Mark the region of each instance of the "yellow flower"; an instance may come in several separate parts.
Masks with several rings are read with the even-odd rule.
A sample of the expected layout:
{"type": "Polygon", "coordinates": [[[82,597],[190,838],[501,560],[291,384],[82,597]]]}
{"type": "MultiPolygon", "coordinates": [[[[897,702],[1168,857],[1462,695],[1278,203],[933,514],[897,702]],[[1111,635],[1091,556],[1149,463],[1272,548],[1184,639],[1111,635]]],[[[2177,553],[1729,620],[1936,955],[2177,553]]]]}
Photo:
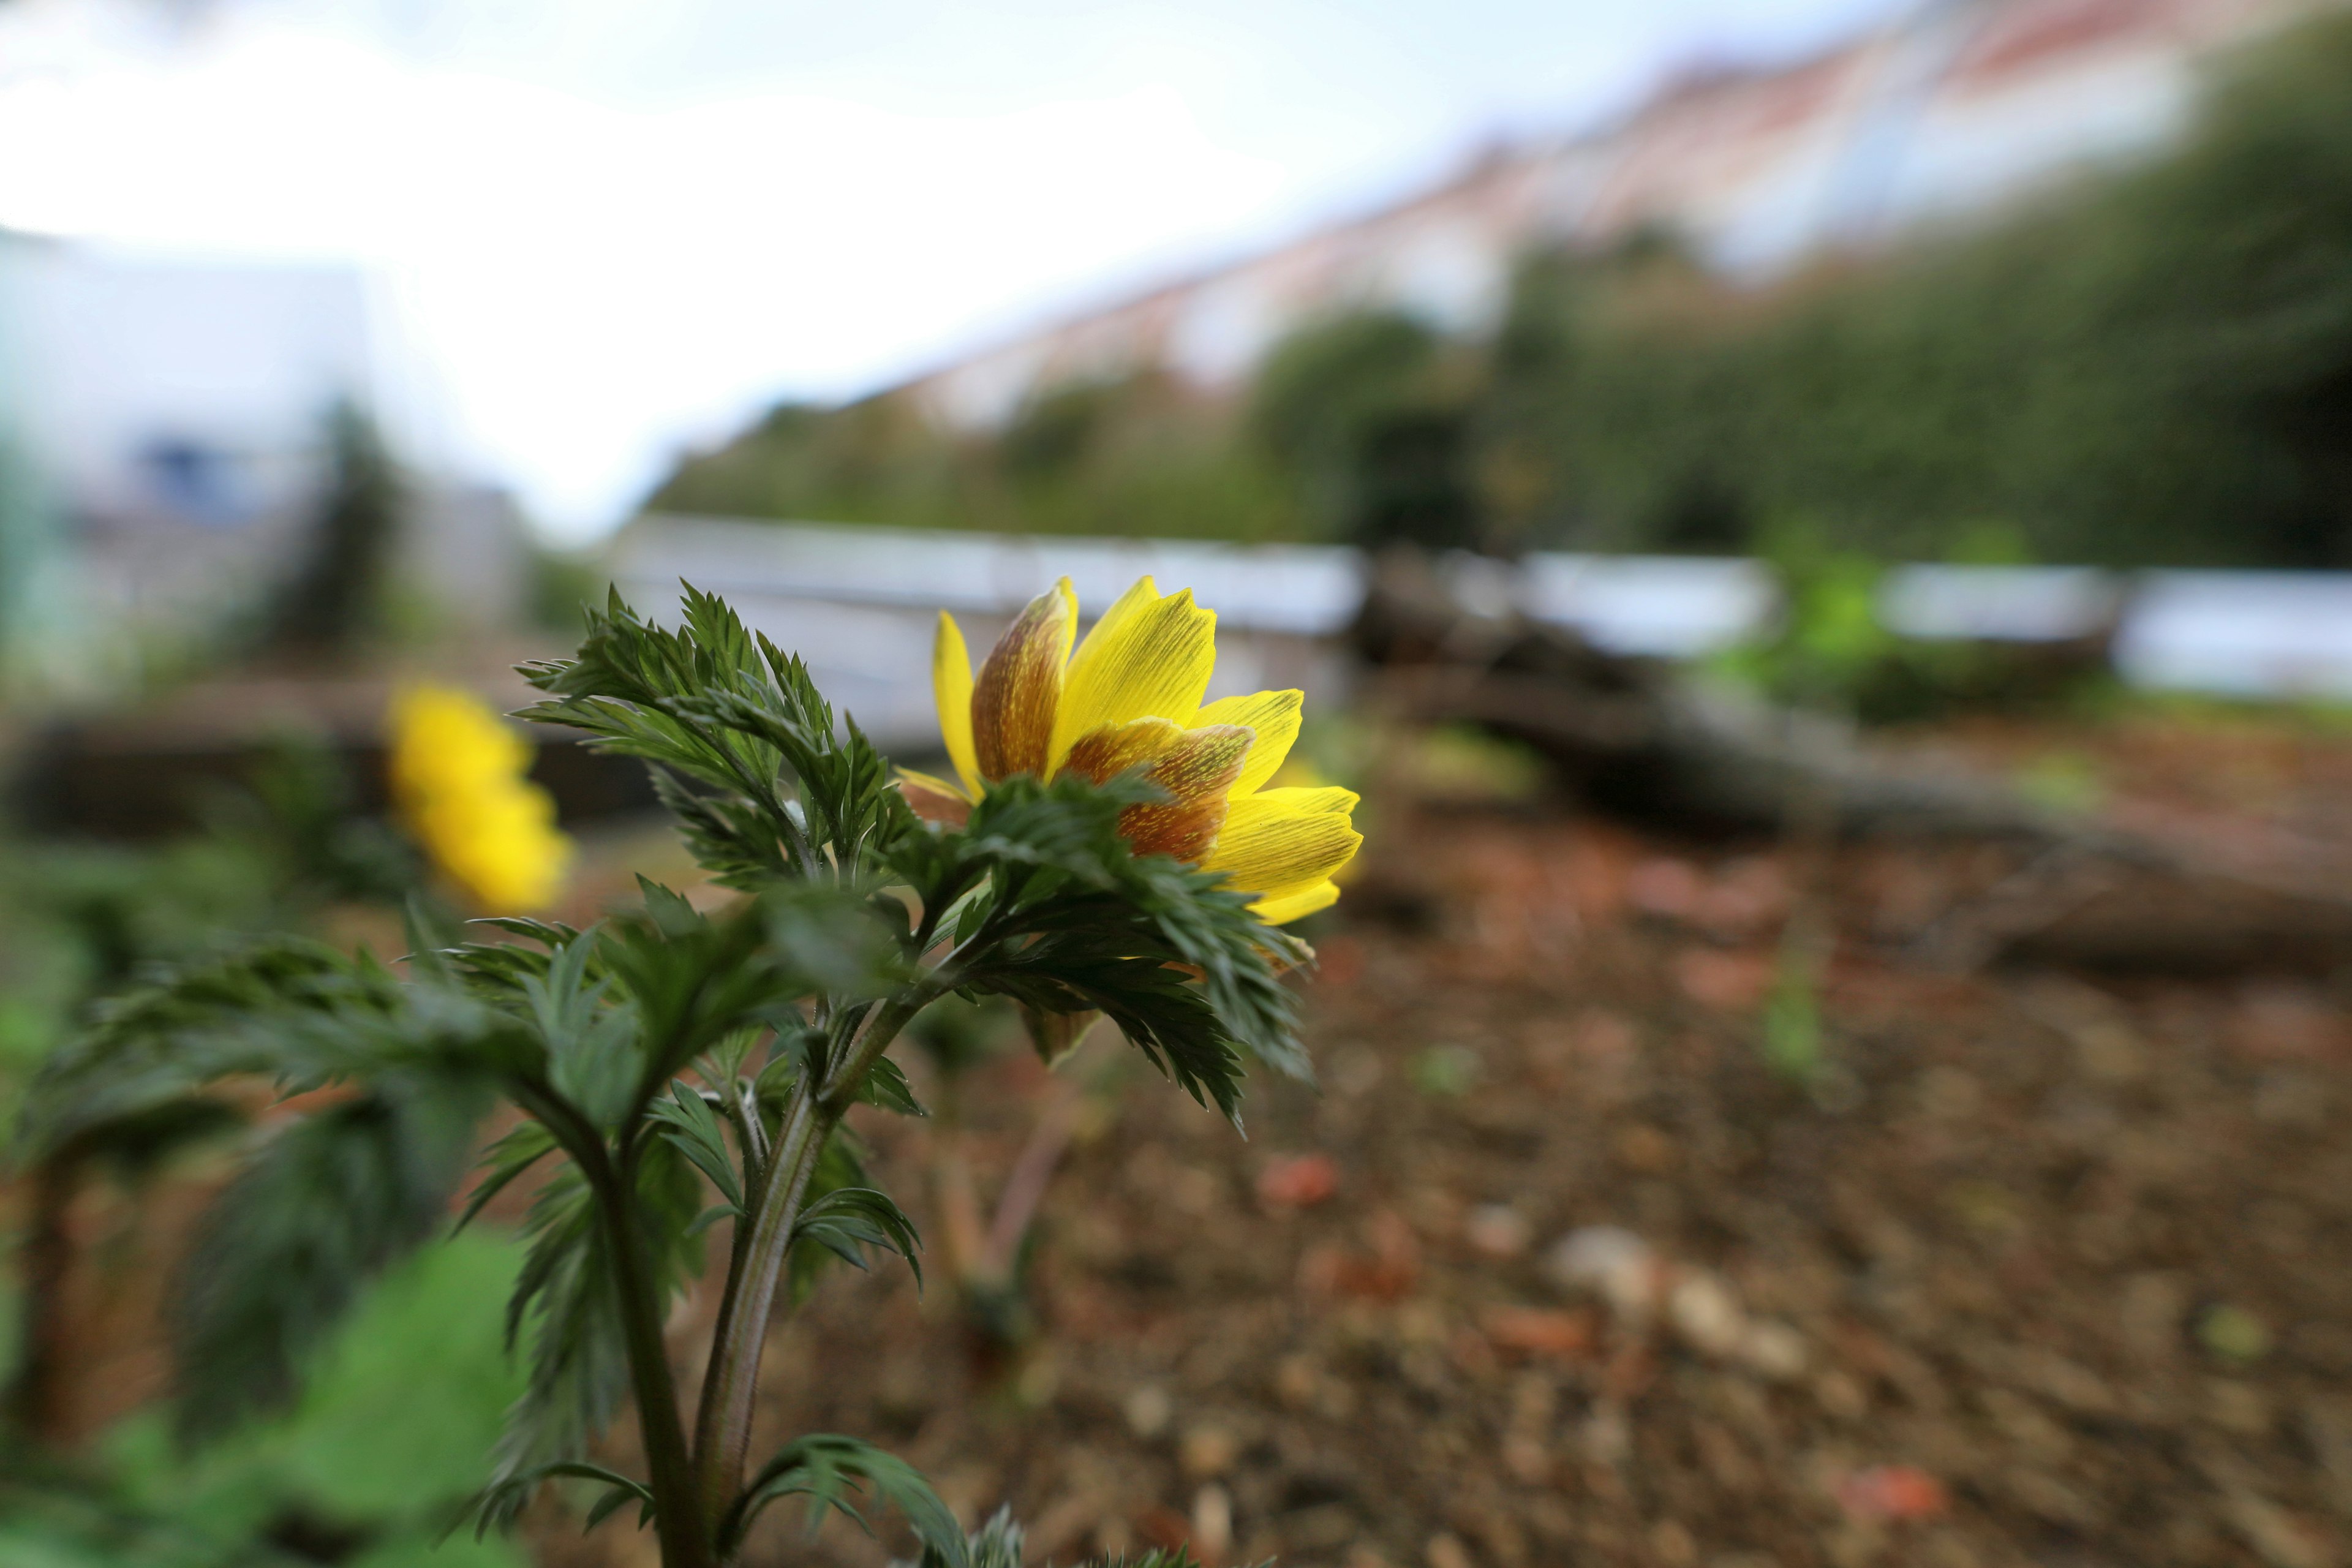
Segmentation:
{"type": "Polygon", "coordinates": [[[555,827],[552,798],[526,777],[533,750],[493,710],[465,691],[437,687],[415,687],[400,693],[393,705],[390,779],[394,803],[404,823],[438,868],[483,908],[504,911],[540,909],[551,901],[560,889],[572,855],[571,840],[555,827]]]}
{"type": "Polygon", "coordinates": [[[958,816],[992,784],[1021,773],[1046,781],[1067,770],[1100,783],[1135,767],[1171,796],[1167,803],[1128,807],[1120,829],[1139,854],[1164,853],[1227,876],[1230,885],[1257,896],[1251,909],[1267,923],[1284,923],[1328,906],[1339,896],[1332,876],[1354,856],[1362,840],[1349,821],[1358,795],[1341,788],[1266,788],[1299,732],[1301,692],[1267,691],[1202,704],[1214,663],[1214,613],[1194,605],[1189,590],[1163,596],[1147,576],[1113,605],[1072,652],[1078,611],[1068,579],[1030,603],[974,675],[960,627],[942,613],[935,644],[933,675],[943,739],[961,783],[905,773],[910,799],[928,816],[958,816]]]}

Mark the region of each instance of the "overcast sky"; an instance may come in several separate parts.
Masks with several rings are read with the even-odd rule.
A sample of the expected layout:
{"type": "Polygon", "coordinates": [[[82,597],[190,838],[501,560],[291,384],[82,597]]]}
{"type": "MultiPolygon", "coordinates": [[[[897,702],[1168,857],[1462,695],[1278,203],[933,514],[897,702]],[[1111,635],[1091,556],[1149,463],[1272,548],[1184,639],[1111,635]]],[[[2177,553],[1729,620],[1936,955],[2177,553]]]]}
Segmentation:
{"type": "Polygon", "coordinates": [[[683,445],[720,436],[782,395],[840,396],[878,385],[1031,321],[1410,189],[1496,135],[1574,129],[1634,100],[1663,70],[1696,60],[1794,55],[1888,9],[1898,0],[1184,0],[1181,3],[716,0],[0,0],[0,225],[184,254],[363,260],[434,380],[444,450],[471,471],[514,484],[551,532],[581,538],[613,524],[683,445]]]}

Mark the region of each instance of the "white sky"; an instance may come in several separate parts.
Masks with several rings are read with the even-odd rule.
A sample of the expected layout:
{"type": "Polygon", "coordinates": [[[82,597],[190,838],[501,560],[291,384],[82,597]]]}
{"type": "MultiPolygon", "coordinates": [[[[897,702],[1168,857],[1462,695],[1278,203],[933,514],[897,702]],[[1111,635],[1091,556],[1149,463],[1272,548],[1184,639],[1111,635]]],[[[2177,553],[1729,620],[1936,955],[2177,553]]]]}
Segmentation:
{"type": "Polygon", "coordinates": [[[1664,68],[1704,57],[1791,54],[1888,9],[1895,0],[1038,0],[986,5],[947,0],[9,0],[0,22],[0,225],[204,257],[357,259],[372,267],[436,384],[444,451],[463,468],[513,484],[551,533],[582,538],[613,525],[683,446],[720,437],[782,395],[837,396],[872,388],[1036,319],[1410,188],[1500,132],[1573,128],[1633,99],[1664,68]]]}

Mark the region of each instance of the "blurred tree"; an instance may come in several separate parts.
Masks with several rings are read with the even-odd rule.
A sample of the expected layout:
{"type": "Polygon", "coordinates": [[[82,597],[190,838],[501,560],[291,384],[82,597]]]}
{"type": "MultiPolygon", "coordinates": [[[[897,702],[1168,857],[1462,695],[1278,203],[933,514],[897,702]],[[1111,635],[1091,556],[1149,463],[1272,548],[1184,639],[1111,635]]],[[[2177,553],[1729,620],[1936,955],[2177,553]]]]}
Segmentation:
{"type": "Polygon", "coordinates": [[[2117,563],[2352,564],[2352,16],[2314,21],[2236,62],[2219,82],[2199,127],[2178,149],[2122,177],[2078,184],[1990,233],[1931,241],[1878,261],[1832,260],[1766,290],[1715,284],[1659,243],[1601,257],[1539,256],[1523,268],[1491,359],[1486,440],[1517,469],[1539,538],[1601,548],[1753,549],[1755,519],[1801,511],[1838,541],[1887,558],[1950,556],[1998,516],[2032,555],[2117,563]]]}
{"type": "Polygon", "coordinates": [[[349,653],[383,630],[389,574],[405,500],[399,476],[372,419],[359,405],[344,399],[331,407],[327,419],[328,475],[317,512],[305,540],[303,555],[268,608],[264,632],[264,644],[274,650],[315,655],[349,653]]]}
{"type": "Polygon", "coordinates": [[[1276,346],[1258,373],[1245,421],[1249,434],[1278,464],[1320,536],[1373,546],[1400,542],[1439,547],[1476,547],[1485,518],[1472,470],[1472,395],[1476,386],[1463,355],[1425,322],[1399,311],[1368,310],[1307,326],[1276,346]]]}
{"type": "Polygon", "coordinates": [[[2014,554],[2116,563],[2352,564],[2352,14],[2312,20],[2227,66],[2187,140],[2123,174],[2090,176],[1982,233],[1930,235],[1890,255],[1831,257],[1768,288],[1732,285],[1707,273],[1672,235],[1646,230],[1607,250],[1527,258],[1496,332],[1465,342],[1397,310],[1362,310],[1311,323],[1276,345],[1235,409],[1222,408],[1159,373],[1043,390],[995,437],[943,434],[900,395],[830,410],[789,405],[729,447],[682,464],[652,503],[675,510],[1051,532],[1417,542],[1507,552],[1526,545],[1717,552],[1754,550],[1760,520],[1801,513],[1834,545],[1889,560],[1967,555],[1998,518],[2014,554]]]}

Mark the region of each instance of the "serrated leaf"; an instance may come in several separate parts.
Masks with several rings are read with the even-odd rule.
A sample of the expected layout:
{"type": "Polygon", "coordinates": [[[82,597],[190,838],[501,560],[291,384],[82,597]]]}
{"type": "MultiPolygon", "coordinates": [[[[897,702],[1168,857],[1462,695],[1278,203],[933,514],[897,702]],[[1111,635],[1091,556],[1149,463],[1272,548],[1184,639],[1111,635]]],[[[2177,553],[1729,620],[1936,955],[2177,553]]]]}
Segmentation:
{"type": "Polygon", "coordinates": [[[683,936],[707,927],[709,920],[681,894],[638,873],[636,880],[646,910],[656,925],[667,935],[683,936]]]}
{"type": "Polygon", "coordinates": [[[907,1261],[919,1288],[923,1279],[918,1255],[922,1246],[917,1227],[886,1194],[870,1187],[846,1186],[828,1192],[808,1203],[793,1226],[793,1242],[808,1241],[823,1247],[853,1266],[865,1269],[864,1247],[873,1246],[896,1253],[907,1261]]]}
{"type": "Polygon", "coordinates": [[[722,1219],[740,1215],[742,1211],[732,1203],[723,1203],[708,1206],[691,1221],[686,1228],[686,1234],[690,1237],[700,1235],[722,1219]]]}
{"type": "Polygon", "coordinates": [[[465,1207],[452,1227],[452,1234],[464,1230],[493,1198],[540,1160],[557,1148],[556,1141],[543,1124],[534,1121],[521,1123],[494,1142],[477,1166],[488,1172],[470,1194],[465,1207]]]}
{"type": "Polygon", "coordinates": [[[901,1068],[886,1056],[877,1059],[859,1087],[859,1099],[866,1103],[909,1117],[927,1117],[929,1112],[915,1097],[911,1086],[901,1068]]]}
{"type": "Polygon", "coordinates": [[[390,1081],[281,1126],[215,1202],[193,1247],[173,1316],[179,1424],[191,1437],[215,1436],[249,1412],[281,1403],[293,1394],[304,1356],[322,1342],[370,1279],[437,1232],[467,1160],[487,1100],[477,1087],[429,1080],[390,1081]]]}
{"type": "Polygon", "coordinates": [[[719,1546],[722,1555],[733,1554],[751,1524],[771,1503],[795,1495],[808,1499],[807,1531],[812,1537],[829,1511],[841,1512],[870,1535],[871,1530],[850,1500],[870,1488],[875,1497],[897,1509],[904,1516],[929,1554],[936,1553],[943,1568],[971,1568],[968,1541],[953,1516],[919,1471],[889,1453],[859,1439],[834,1434],[810,1434],[793,1441],[759,1470],[721,1523],[719,1546]]]}
{"type": "Polygon", "coordinates": [[[670,1099],[655,1100],[647,1113],[664,1124],[664,1136],[713,1184],[735,1212],[743,1212],[743,1194],[719,1121],[699,1092],[680,1080],[672,1080],[670,1099]]]}

